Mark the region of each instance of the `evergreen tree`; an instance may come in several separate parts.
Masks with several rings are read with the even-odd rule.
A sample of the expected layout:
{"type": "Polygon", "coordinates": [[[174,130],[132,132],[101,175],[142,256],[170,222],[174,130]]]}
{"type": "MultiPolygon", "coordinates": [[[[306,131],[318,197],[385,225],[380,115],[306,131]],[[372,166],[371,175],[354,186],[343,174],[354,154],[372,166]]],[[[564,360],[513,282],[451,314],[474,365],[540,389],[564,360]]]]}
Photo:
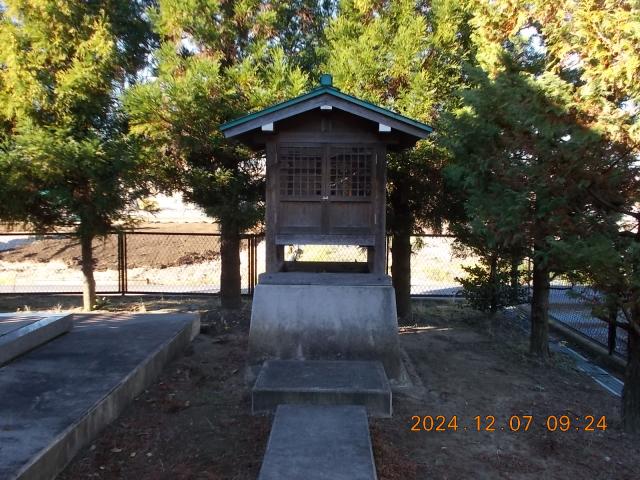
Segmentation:
{"type": "Polygon", "coordinates": [[[136,147],[126,136],[126,119],[119,110],[118,94],[144,64],[148,48],[149,31],[144,16],[144,2],[109,0],[97,2],[63,2],[52,0],[6,0],[0,19],[0,173],[0,219],[29,223],[39,231],[69,226],[77,232],[81,244],[84,300],[84,309],[91,309],[95,303],[95,283],[93,273],[92,241],[96,236],[105,234],[116,221],[126,219],[134,201],[149,190],[141,174],[136,147]]]}
{"type": "Polygon", "coordinates": [[[312,18],[314,2],[302,1],[293,3],[260,1],[238,2],[162,0],[150,13],[154,30],[160,38],[160,47],[156,54],[157,67],[151,80],[132,89],[127,96],[126,105],[131,117],[133,131],[145,141],[150,155],[163,159],[165,166],[165,186],[170,189],[182,189],[186,199],[200,206],[219,223],[221,235],[221,300],[224,307],[235,308],[240,305],[240,234],[263,219],[263,181],[260,159],[236,142],[226,141],[218,129],[221,123],[303,93],[308,85],[308,78],[302,67],[311,68],[316,41],[313,34],[323,19],[312,18]]]}
{"type": "Polygon", "coordinates": [[[336,5],[335,0],[296,0],[290,1],[272,2],[277,12],[277,25],[275,29],[278,41],[292,65],[297,66],[303,71],[309,74],[310,78],[317,79],[320,74],[319,68],[326,59],[326,50],[323,48],[326,42],[325,30],[331,17],[335,13],[336,5]]]}
{"type": "MultiPolygon", "coordinates": [[[[466,21],[467,15],[464,3],[454,0],[437,0],[429,5],[415,0],[401,0],[390,2],[342,0],[339,4],[338,14],[330,24],[327,33],[327,60],[325,69],[333,74],[337,86],[346,92],[416,119],[436,125],[440,115],[451,107],[456,98],[453,94],[462,81],[462,62],[469,57],[466,21]]],[[[446,159],[446,153],[431,140],[422,142],[413,150],[401,155],[390,155],[388,159],[388,192],[389,198],[387,226],[392,235],[392,274],[396,295],[398,315],[407,321],[411,318],[410,288],[411,282],[411,235],[423,227],[439,229],[450,205],[443,185],[441,171],[446,159]]]]}
{"type": "MultiPolygon", "coordinates": [[[[496,313],[506,307],[526,303],[528,297],[526,288],[521,285],[521,279],[522,261],[526,250],[519,241],[507,247],[498,243],[493,233],[495,229],[494,225],[474,223],[483,216],[474,216],[468,208],[466,217],[462,214],[449,226],[456,239],[454,246],[459,255],[471,255],[478,259],[475,265],[462,268],[467,276],[455,279],[463,286],[462,293],[472,307],[478,310],[489,313],[492,328],[496,327],[496,313]]],[[[467,201],[467,208],[471,202],[467,201]]]]}
{"type": "Polygon", "coordinates": [[[623,423],[626,430],[640,433],[640,214],[638,207],[640,200],[640,58],[640,5],[630,1],[572,2],[562,2],[562,14],[541,2],[539,6],[545,25],[551,67],[574,87],[573,97],[576,107],[575,121],[599,135],[600,143],[597,161],[586,162],[577,181],[586,186],[585,202],[590,205],[588,223],[583,232],[566,242],[562,251],[574,270],[595,285],[604,294],[603,309],[610,322],[617,322],[618,312],[624,319],[621,325],[628,329],[628,358],[622,402],[623,423]]]}
{"type": "MultiPolygon", "coordinates": [[[[638,200],[637,160],[639,152],[638,91],[640,72],[638,9],[627,2],[565,2],[551,6],[541,2],[478,2],[474,5],[473,38],[480,70],[473,72],[473,85],[463,93],[464,106],[457,111],[451,135],[456,162],[448,171],[466,193],[466,206],[471,228],[481,237],[488,231],[495,245],[503,249],[523,244],[533,261],[533,294],[531,302],[531,353],[544,358],[548,356],[548,304],[550,279],[553,274],[575,274],[577,268],[597,279],[607,295],[623,286],[626,293],[618,297],[634,322],[634,299],[637,271],[633,245],[620,240],[620,214],[638,215],[634,210],[638,200]]],[[[623,400],[625,423],[637,431],[640,421],[640,356],[635,341],[637,332],[630,332],[630,357],[623,400]]],[[[630,239],[629,230],[622,230],[622,238],[630,239]]]]}

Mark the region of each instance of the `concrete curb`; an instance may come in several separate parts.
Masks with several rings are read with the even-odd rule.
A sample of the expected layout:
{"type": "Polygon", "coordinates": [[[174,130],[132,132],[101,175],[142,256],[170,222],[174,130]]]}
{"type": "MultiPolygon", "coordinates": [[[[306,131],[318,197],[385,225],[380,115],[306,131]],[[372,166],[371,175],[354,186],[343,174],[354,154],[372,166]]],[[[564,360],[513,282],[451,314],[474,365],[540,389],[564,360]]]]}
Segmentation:
{"type": "Polygon", "coordinates": [[[620,373],[624,373],[626,366],[626,362],[622,359],[616,356],[609,354],[607,349],[587,339],[582,335],[565,326],[550,315],[549,320],[550,327],[564,336],[569,338],[573,341],[592,354],[597,356],[597,361],[602,363],[620,373]]]}
{"type": "MultiPolygon", "coordinates": [[[[626,366],[626,362],[620,358],[609,354],[607,349],[573,330],[554,318],[550,312],[549,317],[549,327],[577,344],[584,349],[597,357],[597,361],[602,363],[619,373],[624,373],[626,366]]],[[[515,308],[529,318],[530,313],[530,309],[528,305],[520,305],[515,308]]]]}
{"type": "Polygon", "coordinates": [[[54,479],[67,465],[79,451],[91,441],[105,427],[119,416],[127,405],[147,387],[161,372],[166,363],[184,349],[199,332],[200,319],[198,314],[180,314],[192,316],[192,321],[171,338],[162,344],[131,372],[113,389],[109,392],[77,421],[56,437],[53,441],[18,472],[14,479],[29,480],[54,479]]]}
{"type": "Polygon", "coordinates": [[[16,329],[4,335],[0,336],[0,367],[19,356],[69,331],[72,327],[71,315],[47,315],[42,318],[22,327],[16,329]]]}

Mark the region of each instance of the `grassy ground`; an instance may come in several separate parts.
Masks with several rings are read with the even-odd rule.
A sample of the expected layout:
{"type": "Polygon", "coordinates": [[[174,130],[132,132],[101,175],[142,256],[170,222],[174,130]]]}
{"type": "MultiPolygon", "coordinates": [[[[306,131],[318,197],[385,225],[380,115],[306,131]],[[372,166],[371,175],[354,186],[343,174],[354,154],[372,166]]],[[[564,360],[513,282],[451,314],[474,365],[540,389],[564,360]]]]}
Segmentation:
{"type": "MultiPolygon", "coordinates": [[[[508,317],[500,318],[492,327],[486,317],[458,303],[416,303],[415,325],[400,327],[400,343],[407,354],[414,377],[414,387],[394,394],[394,418],[371,420],[372,441],[380,480],[445,479],[637,479],[640,437],[621,433],[619,403],[591,379],[576,370],[571,360],[558,354],[546,365],[527,356],[527,336],[508,317]],[[571,418],[570,429],[550,431],[546,424],[550,416],[571,418]],[[423,418],[444,416],[444,431],[424,431],[423,418]],[[517,416],[524,424],[528,415],[533,417],[529,430],[513,432],[509,430],[509,418],[517,416]],[[606,430],[586,431],[587,416],[606,417],[606,430]],[[455,415],[458,428],[454,431],[451,421],[455,415]],[[480,417],[481,429],[477,429],[476,415],[480,417]],[[493,431],[488,428],[491,420],[494,416],[493,431]]],[[[248,301],[239,313],[219,311],[216,298],[113,297],[105,307],[112,311],[149,311],[161,309],[210,310],[201,334],[185,354],[168,365],[159,379],[129,406],[120,418],[101,433],[94,443],[83,450],[62,474],[61,479],[251,479],[257,476],[270,427],[270,418],[250,416],[250,395],[243,378],[250,310],[248,301]]],[[[0,310],[13,310],[25,303],[30,309],[78,307],[79,299],[70,297],[0,298],[0,310]]]]}

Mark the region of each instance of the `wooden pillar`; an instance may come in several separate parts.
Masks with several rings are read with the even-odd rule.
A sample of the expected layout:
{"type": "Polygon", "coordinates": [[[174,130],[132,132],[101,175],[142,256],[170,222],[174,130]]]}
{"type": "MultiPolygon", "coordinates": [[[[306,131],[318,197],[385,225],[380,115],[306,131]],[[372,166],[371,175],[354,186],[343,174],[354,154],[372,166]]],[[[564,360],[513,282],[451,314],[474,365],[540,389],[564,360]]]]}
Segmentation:
{"type": "Polygon", "coordinates": [[[375,245],[371,254],[370,269],[371,273],[383,275],[386,273],[386,149],[384,145],[380,145],[376,148],[375,155],[375,182],[373,186],[374,194],[374,217],[375,245]]]}
{"type": "Polygon", "coordinates": [[[367,264],[369,272],[373,273],[375,269],[375,253],[376,249],[372,246],[368,246],[367,249],[367,264]]]}
{"type": "Polygon", "coordinates": [[[277,176],[278,172],[277,157],[277,151],[275,142],[271,141],[266,144],[266,194],[265,199],[266,203],[265,222],[266,227],[265,238],[266,273],[272,273],[280,271],[283,261],[282,255],[283,249],[278,247],[276,243],[277,209],[277,176]]]}

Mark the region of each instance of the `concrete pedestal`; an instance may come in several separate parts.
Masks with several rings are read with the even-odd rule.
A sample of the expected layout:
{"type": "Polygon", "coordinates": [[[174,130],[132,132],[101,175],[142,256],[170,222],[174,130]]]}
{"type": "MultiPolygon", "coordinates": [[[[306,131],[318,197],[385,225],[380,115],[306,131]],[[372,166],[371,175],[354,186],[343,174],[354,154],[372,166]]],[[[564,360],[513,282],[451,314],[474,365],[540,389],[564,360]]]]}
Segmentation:
{"type": "Polygon", "coordinates": [[[370,274],[290,273],[262,274],[254,293],[249,342],[249,370],[255,375],[265,360],[275,359],[288,360],[376,360],[382,363],[387,375],[392,382],[403,382],[404,378],[397,335],[397,317],[395,303],[395,294],[389,277],[370,274]]]}

